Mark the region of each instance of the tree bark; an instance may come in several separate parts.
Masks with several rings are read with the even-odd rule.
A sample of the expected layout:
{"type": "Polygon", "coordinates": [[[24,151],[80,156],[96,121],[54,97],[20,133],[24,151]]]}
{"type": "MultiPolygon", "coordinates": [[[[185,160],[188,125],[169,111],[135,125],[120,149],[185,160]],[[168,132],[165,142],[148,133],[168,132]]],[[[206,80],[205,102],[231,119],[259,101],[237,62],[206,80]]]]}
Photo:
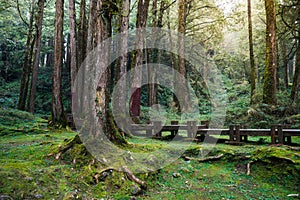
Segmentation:
{"type": "Polygon", "coordinates": [[[293,81],[293,85],[291,93],[291,98],[292,102],[297,102],[298,98],[299,91],[300,75],[300,39],[298,39],[298,43],[296,59],[296,64],[294,76],[293,81]]]}
{"type": "Polygon", "coordinates": [[[288,87],[289,82],[288,71],[288,66],[289,58],[287,54],[287,47],[285,42],[287,42],[283,39],[281,43],[281,54],[283,62],[283,70],[284,70],[283,74],[284,88],[287,89],[288,87]]]}
{"type": "Polygon", "coordinates": [[[66,119],[65,115],[62,101],[61,88],[61,78],[63,59],[63,29],[64,7],[64,0],[56,0],[56,5],[55,26],[54,47],[54,58],[53,79],[52,104],[51,120],[50,124],[56,127],[61,127],[59,126],[65,127],[66,125],[66,119]]]}
{"type": "Polygon", "coordinates": [[[74,0],[69,0],[69,15],[70,35],[70,58],[71,78],[71,108],[73,111],[74,107],[74,106],[76,94],[74,94],[74,87],[76,75],[78,71],[77,58],[77,42],[76,27],[75,2],[74,0]]]}
{"type": "Polygon", "coordinates": [[[18,109],[24,111],[25,109],[28,92],[28,88],[30,73],[30,67],[32,51],[31,44],[33,42],[32,40],[33,34],[33,30],[34,10],[34,1],[32,0],[31,2],[29,27],[28,28],[28,32],[26,46],[24,58],[24,63],[23,63],[21,79],[20,92],[18,105],[18,109]]]}
{"type": "Polygon", "coordinates": [[[254,59],[253,44],[253,39],[252,22],[251,5],[251,0],[247,0],[248,2],[248,23],[249,41],[249,47],[250,65],[251,72],[250,72],[251,90],[251,104],[254,104],[253,99],[255,91],[256,83],[255,76],[256,78],[255,67],[254,59]]]}
{"type": "MultiPolygon", "coordinates": [[[[47,68],[51,68],[52,69],[54,58],[53,52],[48,52],[46,58],[46,66],[47,68]]],[[[49,48],[54,48],[54,42],[52,37],[51,39],[49,39],[47,44],[49,48]]]]}
{"type": "Polygon", "coordinates": [[[275,105],[277,103],[276,98],[277,88],[276,84],[277,66],[277,58],[276,37],[276,14],[274,0],[265,0],[266,18],[266,65],[264,75],[263,96],[263,102],[267,104],[275,105]]]}
{"type": "Polygon", "coordinates": [[[28,111],[32,113],[34,113],[34,106],[36,98],[37,83],[38,77],[38,72],[40,61],[41,39],[42,41],[42,27],[44,8],[44,0],[39,0],[38,3],[38,13],[36,31],[36,38],[34,62],[33,70],[32,72],[31,87],[29,99],[28,101],[29,103],[28,111]]]}
{"type": "Polygon", "coordinates": [[[80,13],[78,29],[78,49],[78,69],[86,57],[87,41],[87,28],[86,7],[86,0],[81,0],[80,7],[80,13]]]}
{"type": "Polygon", "coordinates": [[[187,87],[185,79],[186,77],[185,55],[185,46],[186,16],[186,7],[188,3],[188,0],[179,0],[178,17],[178,30],[179,34],[177,44],[178,42],[178,61],[177,70],[180,75],[179,77],[175,75],[175,90],[179,92],[180,90],[181,95],[177,96],[178,102],[181,105],[176,105],[180,107],[180,111],[183,112],[187,111],[188,109],[189,96],[187,92],[187,87]]]}
{"type": "Polygon", "coordinates": [[[135,40],[136,49],[137,49],[134,56],[133,54],[134,60],[134,71],[131,84],[132,95],[130,101],[130,113],[133,118],[139,118],[140,114],[140,108],[141,90],[142,72],[138,68],[139,66],[140,68],[143,63],[143,49],[145,45],[145,40],[143,30],[146,26],[147,19],[148,15],[148,11],[150,0],[139,0],[138,5],[137,17],[136,28],[137,28],[136,35],[136,42],[135,40]]]}
{"type": "MultiPolygon", "coordinates": [[[[124,117],[124,113],[126,113],[126,107],[127,87],[127,83],[126,78],[122,77],[126,74],[127,71],[128,55],[128,41],[129,33],[128,35],[129,28],[130,0],[124,0],[120,3],[122,3],[119,18],[119,33],[117,53],[119,58],[115,68],[115,84],[118,84],[119,87],[117,93],[118,91],[118,98],[113,100],[114,111],[116,121],[121,122],[125,120],[124,117]]],[[[125,130],[123,129],[127,127],[119,127],[119,128],[125,130]]]]}

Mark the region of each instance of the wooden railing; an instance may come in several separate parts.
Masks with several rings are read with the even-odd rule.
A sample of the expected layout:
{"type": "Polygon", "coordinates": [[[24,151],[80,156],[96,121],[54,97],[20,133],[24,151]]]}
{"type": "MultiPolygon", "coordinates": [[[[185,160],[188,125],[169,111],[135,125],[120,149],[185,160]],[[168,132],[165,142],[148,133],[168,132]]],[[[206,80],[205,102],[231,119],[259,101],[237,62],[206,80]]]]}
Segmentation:
{"type": "Polygon", "coordinates": [[[178,125],[178,122],[174,121],[169,125],[162,125],[162,122],[158,121],[155,121],[150,124],[144,125],[139,124],[135,124],[131,125],[130,131],[133,133],[140,131],[146,131],[146,136],[162,137],[162,132],[170,132],[172,136],[175,136],[179,130],[183,130],[187,132],[187,138],[194,138],[198,136],[221,135],[229,135],[229,143],[236,143],[247,142],[249,136],[255,137],[256,136],[262,136],[271,137],[271,143],[274,144],[285,144],[283,143],[291,144],[291,138],[295,136],[300,136],[300,129],[291,129],[285,126],[281,125],[273,125],[268,129],[248,129],[244,126],[238,125],[232,125],[227,129],[220,129],[208,128],[208,121],[202,122],[201,121],[201,125],[197,125],[195,121],[189,121],[185,124],[178,125]]]}

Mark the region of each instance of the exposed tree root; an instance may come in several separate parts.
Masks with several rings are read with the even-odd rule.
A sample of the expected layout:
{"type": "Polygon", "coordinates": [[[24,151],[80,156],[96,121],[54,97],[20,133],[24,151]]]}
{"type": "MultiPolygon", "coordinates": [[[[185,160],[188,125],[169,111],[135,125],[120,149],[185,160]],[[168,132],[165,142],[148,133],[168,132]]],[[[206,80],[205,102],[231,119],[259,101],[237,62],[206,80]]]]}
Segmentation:
{"type": "Polygon", "coordinates": [[[129,180],[130,178],[130,180],[135,182],[140,185],[142,189],[147,189],[147,187],[146,183],[138,178],[125,166],[123,166],[123,171],[126,175],[129,180]]]}
{"type": "Polygon", "coordinates": [[[59,160],[58,159],[62,156],[61,155],[70,149],[76,144],[78,144],[82,143],[78,134],[64,147],[62,147],[64,148],[60,150],[59,153],[56,154],[55,159],[59,160]]]}

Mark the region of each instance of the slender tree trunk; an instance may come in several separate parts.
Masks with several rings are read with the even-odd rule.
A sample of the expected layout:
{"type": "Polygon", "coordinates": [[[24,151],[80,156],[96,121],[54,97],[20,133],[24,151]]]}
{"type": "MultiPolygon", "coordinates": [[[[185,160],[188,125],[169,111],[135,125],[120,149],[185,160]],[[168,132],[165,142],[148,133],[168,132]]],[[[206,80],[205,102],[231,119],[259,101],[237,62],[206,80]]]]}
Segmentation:
{"type": "Polygon", "coordinates": [[[293,81],[293,85],[291,93],[291,99],[294,103],[295,102],[298,100],[299,89],[300,79],[300,39],[298,39],[298,44],[296,58],[296,64],[294,76],[293,81]]]}
{"type": "MultiPolygon", "coordinates": [[[[155,69],[151,68],[151,66],[147,66],[148,70],[148,81],[149,79],[148,89],[149,93],[148,94],[148,106],[150,107],[153,105],[158,103],[157,100],[157,84],[152,84],[157,81],[156,80],[155,69]]],[[[157,12],[158,8],[157,3],[158,2],[157,0],[153,0],[152,9],[152,27],[154,27],[154,28],[158,26],[157,12]]],[[[152,49],[151,51],[152,59],[152,63],[157,63],[158,61],[158,50],[156,49],[152,49]]],[[[158,41],[154,41],[158,33],[159,32],[154,29],[152,32],[152,36],[153,38],[151,42],[153,43],[153,46],[155,46],[155,43],[158,41]]]]}
{"type": "Polygon", "coordinates": [[[287,49],[286,44],[284,39],[282,42],[281,48],[282,52],[283,66],[284,74],[283,72],[284,88],[286,89],[288,88],[289,82],[288,71],[288,67],[289,59],[287,53],[287,49]]]}
{"type": "Polygon", "coordinates": [[[22,69],[21,82],[19,100],[18,105],[18,109],[24,111],[25,109],[28,92],[28,86],[30,74],[30,69],[31,69],[30,65],[32,57],[32,52],[31,43],[35,41],[32,41],[33,31],[34,10],[34,0],[32,0],[31,4],[30,18],[28,30],[27,40],[26,44],[26,48],[24,57],[24,61],[22,69]]]}
{"type": "Polygon", "coordinates": [[[263,97],[263,102],[267,104],[270,104],[275,105],[277,101],[276,100],[277,86],[276,88],[277,62],[277,58],[276,37],[276,14],[274,0],[265,0],[266,16],[266,25],[267,23],[266,31],[266,66],[264,76],[263,97]]]}
{"type": "Polygon", "coordinates": [[[254,59],[253,44],[253,39],[252,22],[251,5],[251,0],[247,0],[248,2],[248,23],[249,41],[249,47],[250,65],[251,72],[250,72],[251,90],[251,104],[253,104],[253,99],[255,91],[256,83],[255,76],[256,78],[255,67],[254,59]]]}
{"type": "Polygon", "coordinates": [[[69,0],[69,16],[70,36],[70,58],[71,78],[71,110],[73,110],[76,96],[76,94],[74,94],[74,87],[76,75],[78,71],[77,58],[77,42],[76,27],[75,2],[74,0],[69,0]]]}
{"type": "Polygon", "coordinates": [[[64,7],[64,1],[62,0],[56,0],[56,7],[55,26],[54,47],[54,61],[53,78],[53,82],[52,101],[51,124],[56,127],[62,126],[65,127],[66,125],[66,119],[62,102],[61,85],[61,78],[63,59],[63,29],[64,7]]]}
{"type": "Polygon", "coordinates": [[[139,0],[138,5],[137,19],[136,26],[137,29],[136,34],[136,40],[135,42],[137,49],[134,56],[134,73],[132,78],[131,87],[132,91],[134,91],[131,97],[130,104],[130,113],[133,118],[139,118],[140,114],[140,110],[141,88],[142,74],[141,70],[137,69],[139,66],[140,68],[143,63],[143,50],[145,43],[144,33],[143,30],[146,26],[147,19],[148,15],[148,11],[150,0],[139,0]]]}
{"type": "MultiPolygon", "coordinates": [[[[46,66],[47,68],[51,68],[52,69],[54,58],[53,52],[48,52],[46,58],[46,66]]],[[[53,38],[52,38],[48,40],[48,47],[50,48],[54,48],[54,43],[53,38]]]]}
{"type": "Polygon", "coordinates": [[[36,98],[37,83],[38,77],[38,72],[40,61],[41,39],[42,41],[42,27],[44,8],[44,0],[39,0],[38,3],[38,15],[37,19],[36,36],[35,53],[34,60],[34,64],[32,74],[30,96],[28,101],[29,103],[28,111],[32,113],[34,113],[34,106],[36,98]]]}

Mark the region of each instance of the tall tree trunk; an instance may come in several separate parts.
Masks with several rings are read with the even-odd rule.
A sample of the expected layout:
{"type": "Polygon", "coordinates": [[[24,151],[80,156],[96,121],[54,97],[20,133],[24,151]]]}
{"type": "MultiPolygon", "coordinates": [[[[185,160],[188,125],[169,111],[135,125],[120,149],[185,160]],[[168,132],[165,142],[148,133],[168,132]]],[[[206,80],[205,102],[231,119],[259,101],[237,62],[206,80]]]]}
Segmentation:
{"type": "Polygon", "coordinates": [[[247,0],[248,2],[248,23],[249,41],[249,51],[250,61],[250,65],[251,73],[250,71],[251,89],[251,104],[253,104],[253,99],[255,91],[256,83],[255,76],[256,78],[255,67],[254,59],[253,44],[253,39],[252,22],[251,5],[251,0],[247,0]]]}
{"type": "Polygon", "coordinates": [[[300,79],[300,39],[298,39],[298,44],[296,58],[296,64],[294,76],[293,81],[293,85],[291,93],[291,99],[294,103],[295,102],[298,100],[299,89],[300,79]]]}
{"type": "Polygon", "coordinates": [[[54,58],[53,79],[52,104],[51,121],[51,125],[57,127],[61,126],[65,127],[66,125],[66,119],[62,102],[61,86],[61,82],[62,82],[61,78],[63,59],[63,29],[64,7],[64,0],[56,0],[56,5],[55,26],[54,47],[54,58]]]}
{"type": "Polygon", "coordinates": [[[36,31],[36,39],[35,50],[34,63],[32,74],[30,95],[28,100],[29,104],[28,111],[32,113],[34,113],[34,106],[36,98],[37,83],[38,77],[38,72],[40,61],[41,39],[42,41],[42,27],[44,8],[44,0],[39,0],[38,3],[38,13],[36,31]]]}
{"type": "MultiPolygon", "coordinates": [[[[128,55],[128,41],[129,33],[128,35],[129,28],[130,0],[122,0],[121,13],[119,16],[119,36],[117,53],[119,58],[115,69],[115,84],[119,83],[118,84],[119,88],[118,89],[118,99],[113,99],[114,101],[114,105],[117,110],[114,112],[116,120],[117,121],[119,122],[124,121],[124,114],[126,111],[126,104],[127,88],[127,84],[126,80],[123,76],[125,75],[127,71],[128,55]]],[[[118,127],[122,129],[125,127],[118,127]]]]}
{"type": "Polygon", "coordinates": [[[80,13],[78,29],[78,39],[77,37],[78,45],[78,65],[78,69],[86,57],[87,39],[87,28],[86,7],[86,0],[81,0],[80,7],[80,13]]]}
{"type": "Polygon", "coordinates": [[[77,58],[77,43],[76,27],[75,2],[74,0],[69,0],[69,15],[70,35],[70,58],[71,78],[71,110],[73,110],[76,96],[76,94],[74,94],[74,87],[76,75],[78,71],[77,58]]]}
{"type": "Polygon", "coordinates": [[[34,10],[34,0],[31,1],[30,14],[30,19],[29,23],[27,39],[25,52],[24,59],[24,63],[23,63],[21,79],[20,92],[18,105],[18,109],[24,111],[25,109],[28,92],[28,86],[30,74],[30,65],[32,57],[32,50],[31,45],[33,41],[32,42],[33,30],[34,10]]]}
{"type": "Polygon", "coordinates": [[[150,0],[139,0],[138,5],[137,17],[136,28],[137,28],[136,35],[136,39],[135,44],[137,49],[134,56],[134,73],[132,78],[131,87],[132,91],[134,91],[131,97],[130,104],[130,113],[132,117],[138,119],[140,115],[140,108],[141,90],[142,72],[138,68],[139,66],[140,68],[143,63],[143,49],[145,45],[144,31],[143,30],[146,26],[147,19],[148,15],[148,11],[150,0]]]}
{"type": "MultiPolygon", "coordinates": [[[[178,63],[177,67],[178,73],[182,76],[179,76],[179,77],[175,75],[175,90],[184,93],[188,92],[187,91],[187,87],[185,79],[186,77],[185,55],[185,34],[186,14],[186,7],[188,3],[188,0],[179,0],[178,19],[178,30],[179,34],[177,44],[178,42],[178,63]]],[[[189,95],[188,94],[184,95],[177,96],[177,98],[181,105],[176,105],[180,107],[180,111],[183,112],[187,111],[188,109],[189,95]]]]}
{"type": "Polygon", "coordinates": [[[263,102],[267,104],[270,104],[275,105],[277,101],[276,100],[277,86],[276,88],[277,62],[277,58],[276,37],[276,14],[274,0],[265,0],[266,18],[266,25],[267,23],[266,30],[266,64],[264,76],[263,97],[263,102]]]}
{"type": "Polygon", "coordinates": [[[281,48],[283,63],[283,71],[284,69],[283,76],[284,84],[284,88],[287,89],[289,84],[288,68],[289,58],[287,54],[287,47],[285,42],[287,41],[283,40],[281,43],[281,48]]]}
{"type": "MultiPolygon", "coordinates": [[[[47,68],[51,68],[52,69],[54,58],[53,52],[48,52],[46,58],[46,66],[47,68]]],[[[54,42],[52,37],[50,40],[49,38],[47,45],[48,43],[48,47],[53,49],[54,47],[54,42]]]]}
{"type": "MultiPolygon", "coordinates": [[[[148,106],[150,107],[158,103],[157,98],[157,84],[152,84],[156,82],[156,77],[154,69],[150,66],[147,66],[148,70],[148,81],[149,79],[148,89],[149,93],[148,94],[148,106]]],[[[153,0],[152,9],[152,27],[156,28],[158,25],[157,12],[158,8],[157,3],[158,2],[157,0],[153,0]]],[[[151,51],[152,59],[152,63],[157,63],[158,61],[158,50],[156,49],[152,49],[151,51]]],[[[155,38],[158,36],[155,34],[159,34],[157,30],[154,29],[152,32],[152,36],[153,38],[151,42],[153,43],[153,45],[154,47],[156,43],[155,38]]]]}
{"type": "MultiPolygon", "coordinates": [[[[80,7],[80,14],[78,28],[78,36],[77,40],[78,42],[78,46],[77,51],[78,51],[77,55],[78,57],[77,62],[78,69],[79,69],[84,61],[85,57],[86,59],[87,45],[88,29],[87,25],[88,19],[87,21],[86,6],[86,0],[81,0],[80,7]]],[[[77,103],[80,105],[79,108],[78,112],[81,113],[84,111],[80,109],[84,108],[83,107],[84,101],[84,95],[80,95],[82,96],[76,98],[77,100],[76,104],[77,103]]],[[[83,70],[79,81],[83,83],[85,79],[85,73],[84,75],[85,70],[83,70]]],[[[84,84],[81,85],[83,86],[79,89],[77,90],[81,90],[77,92],[83,94],[83,92],[82,92],[84,84]]]]}

